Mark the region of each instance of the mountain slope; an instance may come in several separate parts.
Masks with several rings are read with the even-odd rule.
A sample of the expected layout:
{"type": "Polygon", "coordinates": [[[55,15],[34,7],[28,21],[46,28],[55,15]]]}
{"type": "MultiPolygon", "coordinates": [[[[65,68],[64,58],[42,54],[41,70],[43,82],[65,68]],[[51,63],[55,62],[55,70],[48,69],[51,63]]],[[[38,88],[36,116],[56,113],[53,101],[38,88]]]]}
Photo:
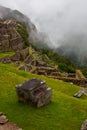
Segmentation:
{"type": "Polygon", "coordinates": [[[16,20],[20,22],[22,22],[26,24],[30,32],[31,31],[34,30],[32,31],[37,31],[35,26],[26,15],[25,15],[19,11],[17,10],[13,10],[9,8],[2,6],[0,6],[0,19],[7,20],[11,19],[12,20],[16,20]]]}
{"type": "MultiPolygon", "coordinates": [[[[32,60],[33,64],[35,60],[36,63],[34,64],[39,64],[39,68],[40,66],[44,66],[48,64],[47,63],[52,66],[58,65],[58,66],[61,71],[68,72],[75,72],[75,67],[70,60],[67,59],[67,58],[60,55],[54,52],[53,50],[45,48],[39,48],[35,46],[30,45],[32,46],[30,50],[26,47],[28,47],[30,43],[30,39],[28,39],[28,32],[26,27],[25,24],[22,23],[14,20],[0,20],[0,52],[16,51],[17,53],[16,52],[17,56],[16,54],[16,59],[19,59],[19,61],[23,61],[22,62],[26,60],[27,58],[27,64],[30,64],[31,60],[32,60]],[[37,59],[33,58],[33,57],[39,57],[37,59]],[[20,55],[22,55],[22,59],[21,57],[20,55]],[[40,65],[42,64],[44,63],[44,65],[40,65]],[[19,51],[21,52],[18,53],[18,51],[19,51]],[[27,54],[27,55],[24,54],[28,53],[27,54]],[[38,53],[38,56],[37,55],[38,53]],[[32,56],[32,59],[31,58],[32,56]],[[41,60],[38,60],[39,59],[41,60]],[[51,65],[52,64],[54,65],[51,65]]],[[[10,61],[8,57],[7,58],[8,62],[10,61]]],[[[1,52],[0,56],[2,54],[1,52]]],[[[18,60],[14,60],[17,61],[18,61],[18,60]]],[[[5,60],[6,62],[6,59],[5,60]]]]}
{"type": "Polygon", "coordinates": [[[76,67],[72,61],[70,60],[68,60],[70,59],[65,56],[63,56],[60,54],[51,49],[43,48],[39,48],[41,49],[34,47],[39,53],[40,51],[40,53],[42,56],[44,61],[46,61],[47,57],[49,59],[51,63],[55,64],[53,65],[58,65],[59,70],[63,72],[74,73],[75,73],[76,67]]]}
{"type": "Polygon", "coordinates": [[[12,10],[12,9],[1,6],[0,7],[0,19],[7,20],[16,20],[20,22],[25,23],[26,26],[29,34],[29,38],[30,42],[36,46],[39,45],[37,46],[43,47],[41,46],[46,46],[47,48],[47,42],[50,42],[44,33],[39,32],[36,27],[26,15],[17,10],[12,10]]]}

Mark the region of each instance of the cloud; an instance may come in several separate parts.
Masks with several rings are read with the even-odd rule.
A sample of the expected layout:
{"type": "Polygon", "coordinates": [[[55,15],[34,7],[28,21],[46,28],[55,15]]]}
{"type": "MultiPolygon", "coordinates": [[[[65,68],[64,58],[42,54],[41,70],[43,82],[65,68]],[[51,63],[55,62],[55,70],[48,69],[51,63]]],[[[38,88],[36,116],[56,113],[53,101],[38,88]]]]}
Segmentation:
{"type": "Polygon", "coordinates": [[[1,5],[14,9],[19,9],[17,2],[14,0],[10,0],[8,1],[4,0],[0,0],[0,5],[1,5]]]}

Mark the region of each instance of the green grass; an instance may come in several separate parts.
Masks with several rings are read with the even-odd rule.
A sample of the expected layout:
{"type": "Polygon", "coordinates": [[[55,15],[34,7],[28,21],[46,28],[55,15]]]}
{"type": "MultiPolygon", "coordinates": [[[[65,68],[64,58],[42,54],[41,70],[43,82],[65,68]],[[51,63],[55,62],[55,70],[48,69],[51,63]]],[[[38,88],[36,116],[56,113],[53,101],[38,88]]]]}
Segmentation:
{"type": "Polygon", "coordinates": [[[6,56],[10,56],[14,55],[14,52],[2,52],[4,53],[0,53],[0,58],[2,58],[6,56]]]}
{"type": "Polygon", "coordinates": [[[83,122],[87,117],[87,97],[85,97],[85,96],[79,99],[73,97],[73,94],[79,90],[80,88],[77,86],[72,85],[64,82],[62,81],[56,80],[49,78],[43,77],[45,76],[40,76],[29,73],[22,71],[20,71],[10,65],[6,65],[0,64],[0,111],[1,111],[6,114],[9,119],[10,120],[18,125],[24,129],[22,130],[80,130],[81,125],[83,122]],[[33,106],[18,102],[16,94],[15,87],[16,85],[21,83],[31,78],[34,77],[36,77],[47,81],[47,86],[51,87],[53,90],[53,94],[51,103],[43,107],[38,109],[33,107],[33,106]]]}

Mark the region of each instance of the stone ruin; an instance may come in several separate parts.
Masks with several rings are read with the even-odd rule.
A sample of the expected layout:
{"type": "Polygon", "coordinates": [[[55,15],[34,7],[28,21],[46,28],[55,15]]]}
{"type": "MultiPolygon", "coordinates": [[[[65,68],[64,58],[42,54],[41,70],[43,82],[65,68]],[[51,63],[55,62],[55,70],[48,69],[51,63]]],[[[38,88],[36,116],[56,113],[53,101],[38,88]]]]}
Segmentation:
{"type": "Polygon", "coordinates": [[[85,77],[81,71],[80,70],[76,70],[76,73],[63,73],[57,72],[59,73],[55,76],[53,75],[47,76],[50,78],[58,79],[63,81],[66,82],[72,83],[78,86],[80,86],[86,88],[87,88],[87,78],[85,78],[85,77]]]}
{"type": "Polygon", "coordinates": [[[20,23],[19,25],[16,21],[10,20],[0,20],[0,52],[15,51],[23,49],[25,46],[23,42],[23,40],[19,33],[18,34],[17,30],[20,25],[20,23]]]}
{"type": "Polygon", "coordinates": [[[61,73],[59,70],[58,66],[54,66],[54,65],[50,63],[49,58],[47,58],[47,61],[43,61],[43,60],[40,54],[38,53],[34,50],[33,51],[33,47],[31,50],[31,47],[27,47],[27,48],[20,50],[22,51],[18,51],[12,56],[8,56],[1,58],[0,57],[0,62],[4,63],[4,64],[8,63],[12,63],[14,66],[18,67],[19,70],[23,70],[27,72],[29,72],[40,75],[44,75],[50,78],[52,78],[62,80],[66,82],[72,83],[79,86],[83,87],[87,87],[87,80],[80,70],[76,70],[76,73],[61,73]],[[31,52],[32,49],[32,54],[31,52]]]}
{"type": "Polygon", "coordinates": [[[79,86],[83,87],[87,87],[87,80],[80,70],[76,70],[76,73],[61,73],[59,70],[58,66],[54,66],[54,65],[50,63],[49,59],[46,60],[48,61],[43,61],[43,60],[40,54],[35,51],[35,50],[29,48],[31,48],[32,47],[27,47],[27,48],[20,50],[22,51],[18,51],[12,56],[8,56],[1,58],[0,57],[0,62],[5,63],[3,64],[11,63],[15,66],[18,67],[19,70],[23,70],[27,72],[29,72],[40,75],[44,75],[50,78],[52,78],[62,80],[66,82],[72,83],[79,86]],[[31,51],[31,50],[32,50],[32,54],[31,51]]]}
{"type": "Polygon", "coordinates": [[[27,81],[22,84],[20,84],[16,86],[16,90],[18,98],[18,100],[24,102],[28,104],[31,104],[37,107],[38,108],[43,106],[49,103],[51,99],[52,94],[52,90],[51,88],[47,88],[46,83],[46,82],[39,79],[34,78],[32,79],[31,79],[27,81]]]}
{"type": "Polygon", "coordinates": [[[6,116],[1,112],[0,113],[0,130],[23,130],[20,128],[15,124],[14,124],[8,120],[6,116]]]}
{"type": "MultiPolygon", "coordinates": [[[[66,82],[72,83],[79,86],[83,87],[87,87],[87,80],[84,76],[80,70],[76,70],[76,73],[61,73],[59,70],[58,66],[54,66],[50,61],[49,56],[48,58],[46,54],[45,56],[45,60],[43,62],[43,56],[39,55],[41,54],[39,53],[32,48],[32,46],[30,46],[23,49],[23,48],[20,50],[17,49],[17,50],[13,56],[8,56],[1,58],[0,57],[0,62],[4,63],[4,64],[8,63],[12,63],[14,66],[18,67],[19,70],[23,70],[27,72],[29,72],[40,75],[44,75],[50,78],[52,78],[62,80],[66,82]]],[[[12,21],[11,21],[4,24],[7,24],[8,23],[8,25],[11,24],[12,21]]],[[[13,25],[16,23],[12,24],[13,25]]]]}

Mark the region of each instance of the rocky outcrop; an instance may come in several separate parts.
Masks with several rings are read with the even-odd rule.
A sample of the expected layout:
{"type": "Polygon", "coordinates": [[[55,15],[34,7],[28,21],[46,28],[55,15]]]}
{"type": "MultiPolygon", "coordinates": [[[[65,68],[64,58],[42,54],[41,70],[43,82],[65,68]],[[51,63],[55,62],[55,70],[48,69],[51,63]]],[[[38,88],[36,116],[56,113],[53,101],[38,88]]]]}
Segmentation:
{"type": "Polygon", "coordinates": [[[23,130],[20,128],[15,124],[14,124],[8,120],[6,116],[1,112],[0,113],[0,130],[23,130]]]}
{"type": "Polygon", "coordinates": [[[3,21],[5,20],[0,20],[0,52],[13,51],[17,51],[23,49],[25,45],[24,44],[23,40],[21,36],[17,31],[18,26],[22,26],[20,24],[15,21],[9,20],[7,20],[3,21]]]}

